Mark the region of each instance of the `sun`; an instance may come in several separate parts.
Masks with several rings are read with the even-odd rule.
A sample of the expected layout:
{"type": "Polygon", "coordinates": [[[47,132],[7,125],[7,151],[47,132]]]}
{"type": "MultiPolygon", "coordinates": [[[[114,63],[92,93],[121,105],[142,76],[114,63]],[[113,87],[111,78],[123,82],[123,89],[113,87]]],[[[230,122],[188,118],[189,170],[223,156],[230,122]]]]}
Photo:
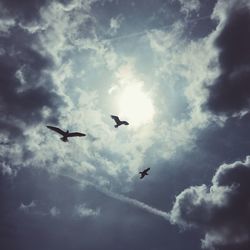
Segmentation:
{"type": "Polygon", "coordinates": [[[118,108],[119,116],[123,119],[127,119],[131,126],[131,128],[137,128],[152,121],[154,114],[154,106],[149,94],[143,91],[142,86],[141,84],[134,84],[136,85],[125,86],[124,88],[121,92],[121,94],[118,99],[118,108]]]}

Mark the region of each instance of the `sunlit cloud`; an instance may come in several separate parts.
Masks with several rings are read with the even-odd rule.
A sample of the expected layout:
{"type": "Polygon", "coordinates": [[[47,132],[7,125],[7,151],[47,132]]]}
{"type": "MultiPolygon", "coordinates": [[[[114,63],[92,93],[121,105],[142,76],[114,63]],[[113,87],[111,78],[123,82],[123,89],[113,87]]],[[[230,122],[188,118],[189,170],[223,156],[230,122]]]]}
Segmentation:
{"type": "Polygon", "coordinates": [[[139,83],[133,82],[119,91],[121,91],[121,94],[117,96],[117,101],[119,116],[129,120],[131,128],[136,128],[141,126],[152,121],[154,114],[154,107],[149,95],[142,90],[142,85],[139,83]]]}
{"type": "Polygon", "coordinates": [[[60,211],[57,207],[53,206],[55,207],[53,207],[49,210],[49,214],[53,217],[55,217],[59,215],[60,215],[61,212],[60,211]]]}
{"type": "Polygon", "coordinates": [[[100,215],[100,211],[99,207],[98,209],[92,209],[87,207],[86,204],[80,204],[75,207],[75,211],[76,215],[78,215],[80,217],[87,217],[91,216],[95,217],[99,215],[100,215]]]}

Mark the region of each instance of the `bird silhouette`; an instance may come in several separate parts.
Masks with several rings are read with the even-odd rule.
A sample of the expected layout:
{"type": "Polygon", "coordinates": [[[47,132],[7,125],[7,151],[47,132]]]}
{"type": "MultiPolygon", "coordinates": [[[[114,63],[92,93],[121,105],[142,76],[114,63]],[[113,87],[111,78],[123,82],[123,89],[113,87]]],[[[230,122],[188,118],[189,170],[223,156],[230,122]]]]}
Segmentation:
{"type": "Polygon", "coordinates": [[[121,121],[118,116],[111,115],[111,117],[116,123],[117,124],[113,126],[116,128],[117,128],[122,125],[128,125],[130,124],[126,121],[121,121]]]}
{"type": "Polygon", "coordinates": [[[58,133],[64,137],[59,138],[64,142],[68,142],[68,137],[82,137],[87,135],[82,133],[76,132],[72,132],[70,133],[68,129],[66,132],[62,130],[59,128],[52,126],[48,126],[46,127],[58,133]]]}
{"type": "Polygon", "coordinates": [[[146,176],[144,175],[148,175],[148,170],[149,172],[150,168],[148,168],[146,169],[141,172],[138,173],[141,174],[140,179],[142,179],[146,176]]]}

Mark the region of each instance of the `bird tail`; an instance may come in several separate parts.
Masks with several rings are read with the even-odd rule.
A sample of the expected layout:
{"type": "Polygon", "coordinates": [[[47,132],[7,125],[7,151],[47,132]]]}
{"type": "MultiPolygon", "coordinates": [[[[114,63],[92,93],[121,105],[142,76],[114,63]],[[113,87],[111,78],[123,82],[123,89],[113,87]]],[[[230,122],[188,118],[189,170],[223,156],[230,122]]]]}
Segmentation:
{"type": "Polygon", "coordinates": [[[67,137],[61,137],[60,139],[64,142],[68,142],[68,141],[67,137]]]}
{"type": "Polygon", "coordinates": [[[118,125],[114,125],[115,128],[118,128],[118,125]]]}

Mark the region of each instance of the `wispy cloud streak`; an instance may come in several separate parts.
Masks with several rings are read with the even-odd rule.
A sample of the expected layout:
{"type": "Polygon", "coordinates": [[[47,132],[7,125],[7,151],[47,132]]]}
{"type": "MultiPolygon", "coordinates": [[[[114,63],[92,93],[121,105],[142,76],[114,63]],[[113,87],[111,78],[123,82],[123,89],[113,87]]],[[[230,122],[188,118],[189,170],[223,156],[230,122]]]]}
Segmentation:
{"type": "MultiPolygon", "coordinates": [[[[135,37],[139,36],[143,36],[149,34],[147,33],[151,32],[155,30],[164,29],[171,27],[173,24],[171,23],[170,24],[161,26],[156,27],[158,28],[153,28],[137,32],[128,34],[127,35],[123,35],[115,37],[108,38],[106,39],[102,39],[105,41],[109,41],[113,42],[114,41],[118,41],[135,37]]],[[[206,15],[206,16],[199,17],[191,19],[185,19],[185,23],[190,23],[195,22],[201,20],[210,19],[211,17],[210,15],[206,15]]]]}
{"type": "Polygon", "coordinates": [[[121,194],[118,194],[99,186],[89,181],[85,180],[80,180],[73,176],[66,174],[58,174],[57,172],[57,175],[68,178],[76,182],[76,183],[85,185],[90,186],[94,188],[98,191],[102,193],[107,196],[126,203],[141,209],[150,213],[161,217],[168,221],[170,221],[170,214],[161,210],[158,209],[150,206],[142,202],[132,198],[130,198],[121,194]]]}
{"type": "Polygon", "coordinates": [[[168,213],[158,209],[150,206],[142,202],[132,198],[127,197],[123,195],[115,193],[111,191],[94,186],[97,190],[110,197],[115,199],[129,204],[135,206],[148,212],[155,215],[162,217],[167,220],[170,221],[170,216],[168,213]]]}

